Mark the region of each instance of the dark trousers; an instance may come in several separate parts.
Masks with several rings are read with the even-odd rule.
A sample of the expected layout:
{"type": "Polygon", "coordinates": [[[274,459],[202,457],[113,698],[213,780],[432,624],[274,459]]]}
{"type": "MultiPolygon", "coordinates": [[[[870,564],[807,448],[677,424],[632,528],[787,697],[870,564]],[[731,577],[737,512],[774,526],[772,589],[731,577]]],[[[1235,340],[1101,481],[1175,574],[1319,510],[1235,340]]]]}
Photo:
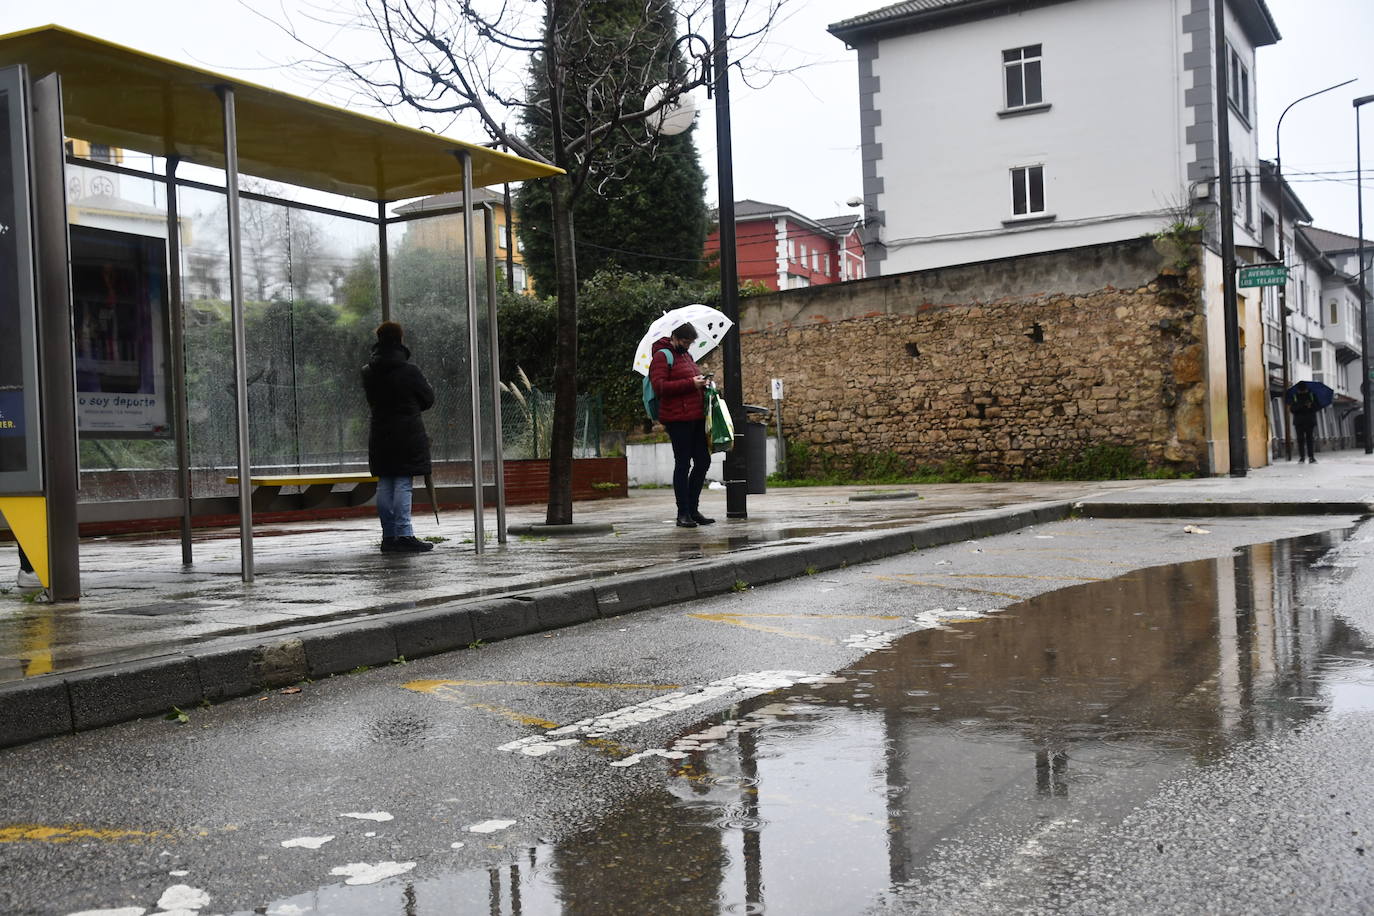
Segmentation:
{"type": "Polygon", "coordinates": [[[1314,459],[1314,440],[1315,426],[1311,426],[1295,425],[1294,427],[1297,439],[1300,458],[1314,459]]]}
{"type": "Polygon", "coordinates": [[[699,499],[711,461],[711,455],[703,420],[664,422],[670,439],[674,456],[673,486],[679,515],[699,511],[699,499]]]}

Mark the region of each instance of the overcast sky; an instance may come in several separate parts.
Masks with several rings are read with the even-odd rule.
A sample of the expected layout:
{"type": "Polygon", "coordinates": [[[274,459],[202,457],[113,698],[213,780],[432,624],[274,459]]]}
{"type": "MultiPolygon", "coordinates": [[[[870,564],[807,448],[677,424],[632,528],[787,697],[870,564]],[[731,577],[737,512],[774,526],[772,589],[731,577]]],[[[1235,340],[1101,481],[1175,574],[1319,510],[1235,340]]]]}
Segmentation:
{"type": "MultiPolygon", "coordinates": [[[[886,5],[882,0],[792,0],[786,17],[759,53],[776,69],[797,69],[758,89],[732,82],[732,111],[736,196],[782,204],[815,219],[846,212],[844,201],[861,192],[857,106],[857,68],[853,53],[826,32],[826,25],[886,5]]],[[[1356,231],[1354,96],[1374,95],[1374,0],[1266,0],[1285,40],[1261,51],[1256,71],[1262,156],[1273,157],[1275,121],[1287,104],[1306,94],[1355,76],[1360,82],[1299,104],[1283,122],[1283,169],[1321,227],[1352,234],[1356,231]]],[[[277,65],[300,55],[301,49],[242,4],[225,0],[52,0],[42,3],[0,2],[0,33],[53,22],[142,50],[282,89],[335,102],[326,89],[277,65]]],[[[707,174],[715,174],[714,120],[710,102],[703,97],[696,138],[707,174]]],[[[1366,172],[1374,165],[1374,107],[1364,108],[1366,172]]],[[[258,10],[297,9],[300,0],[249,0],[258,10]]],[[[1374,234],[1374,194],[1366,202],[1371,213],[1365,232],[1374,234]]],[[[458,139],[485,140],[471,131],[450,130],[458,139]]],[[[1366,175],[1366,190],[1374,190],[1374,175],[1366,175]]],[[[713,178],[707,196],[716,199],[713,178]]]]}

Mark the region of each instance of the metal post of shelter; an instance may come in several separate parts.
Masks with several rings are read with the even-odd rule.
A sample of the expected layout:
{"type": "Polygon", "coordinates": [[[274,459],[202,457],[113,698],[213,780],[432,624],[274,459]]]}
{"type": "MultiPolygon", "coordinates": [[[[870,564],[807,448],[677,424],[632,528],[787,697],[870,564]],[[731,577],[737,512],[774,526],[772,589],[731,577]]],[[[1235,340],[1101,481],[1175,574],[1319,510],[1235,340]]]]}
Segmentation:
{"type": "Polygon", "coordinates": [[[462,169],[463,199],[463,251],[465,292],[468,316],[468,352],[470,372],[472,472],[472,487],[475,552],[480,555],[484,552],[484,490],[482,430],[481,425],[481,395],[479,355],[479,340],[477,324],[476,285],[472,204],[473,194],[471,153],[465,150],[456,153],[462,169]]]}
{"type": "Polygon", "coordinates": [[[485,207],[484,211],[486,247],[489,363],[492,375],[490,389],[493,420],[493,463],[495,487],[497,539],[500,544],[507,543],[503,448],[504,441],[500,378],[496,258],[495,216],[492,207],[485,207]]]}
{"type": "Polygon", "coordinates": [[[170,334],[171,338],[172,415],[177,463],[176,495],[181,504],[180,535],[183,566],[193,564],[192,535],[191,479],[189,445],[188,398],[185,377],[185,352],[184,315],[182,303],[182,286],[178,190],[175,178],[180,158],[176,155],[167,157],[164,181],[166,196],[168,244],[170,334]]]}
{"type": "Polygon", "coordinates": [[[382,321],[391,321],[391,310],[389,274],[389,252],[387,232],[386,202],[378,201],[378,259],[381,313],[382,321]]]}
{"type": "Polygon", "coordinates": [[[62,84],[55,73],[34,82],[32,89],[33,119],[32,123],[34,236],[37,259],[40,390],[42,394],[42,429],[49,558],[49,592],[55,602],[80,599],[79,536],[77,513],[79,474],[74,345],[71,306],[69,236],[67,222],[62,84]]]}
{"type": "Polygon", "coordinates": [[[225,170],[234,366],[237,431],[237,466],[240,515],[241,579],[248,584],[254,580],[251,464],[248,419],[248,399],[246,373],[245,321],[242,285],[242,256],[236,121],[234,89],[227,84],[216,87],[223,107],[225,170]]]}

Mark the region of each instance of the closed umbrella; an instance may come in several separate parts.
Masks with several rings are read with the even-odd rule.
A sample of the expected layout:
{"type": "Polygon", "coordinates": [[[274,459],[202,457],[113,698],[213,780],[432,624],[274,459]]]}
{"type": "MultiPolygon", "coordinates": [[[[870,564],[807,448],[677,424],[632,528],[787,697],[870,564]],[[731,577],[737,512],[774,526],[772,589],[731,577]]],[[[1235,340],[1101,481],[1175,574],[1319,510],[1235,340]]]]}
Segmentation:
{"type": "MultiPolygon", "coordinates": [[[[432,474],[424,474],[424,480],[426,489],[436,521],[436,525],[440,524],[439,507],[436,493],[436,489],[433,481],[432,474]]],[[[480,493],[480,486],[474,490],[478,495],[474,498],[481,498],[480,493]]]]}
{"type": "Polygon", "coordinates": [[[716,347],[733,325],[732,321],[717,309],[701,304],[693,304],[666,312],[653,322],[641,340],[636,351],[632,368],[636,372],[647,377],[653,354],[653,345],[661,338],[670,336],[675,329],[685,323],[693,324],[699,336],[688,351],[694,360],[699,359],[716,347]]]}

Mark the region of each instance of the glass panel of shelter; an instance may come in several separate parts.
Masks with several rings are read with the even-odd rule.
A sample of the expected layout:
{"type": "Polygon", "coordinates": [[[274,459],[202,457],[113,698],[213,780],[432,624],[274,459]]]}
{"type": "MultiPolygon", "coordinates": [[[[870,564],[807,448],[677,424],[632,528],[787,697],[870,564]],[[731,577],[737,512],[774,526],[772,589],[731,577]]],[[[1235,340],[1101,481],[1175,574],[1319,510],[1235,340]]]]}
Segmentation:
{"type": "MultiPolygon", "coordinates": [[[[358,378],[381,316],[376,220],[248,196],[280,194],[281,187],[246,179],[241,209],[250,437],[254,473],[353,471],[367,468],[367,409],[358,378]]],[[[225,482],[236,464],[232,331],[230,322],[226,207],[222,172],[194,167],[178,175],[181,303],[185,332],[187,418],[193,497],[234,497],[238,488],[225,482]]],[[[467,357],[468,315],[464,280],[461,214],[450,214],[394,224],[390,233],[391,316],[405,325],[407,342],[437,391],[436,408],[427,415],[438,485],[467,485],[471,479],[471,379],[467,357]]],[[[71,225],[116,231],[159,241],[166,259],[167,221],[163,159],[119,156],[120,174],[69,164],[71,225]]],[[[116,438],[93,432],[82,441],[82,501],[116,501],[167,498],[175,495],[175,447],[171,437],[116,438]]],[[[473,217],[479,342],[487,332],[486,238],[481,211],[473,217]]],[[[495,434],[490,398],[482,398],[484,484],[492,484],[495,434]]],[[[482,390],[492,383],[489,351],[478,347],[482,390]]],[[[76,143],[77,156],[91,147],[76,143]]]]}

